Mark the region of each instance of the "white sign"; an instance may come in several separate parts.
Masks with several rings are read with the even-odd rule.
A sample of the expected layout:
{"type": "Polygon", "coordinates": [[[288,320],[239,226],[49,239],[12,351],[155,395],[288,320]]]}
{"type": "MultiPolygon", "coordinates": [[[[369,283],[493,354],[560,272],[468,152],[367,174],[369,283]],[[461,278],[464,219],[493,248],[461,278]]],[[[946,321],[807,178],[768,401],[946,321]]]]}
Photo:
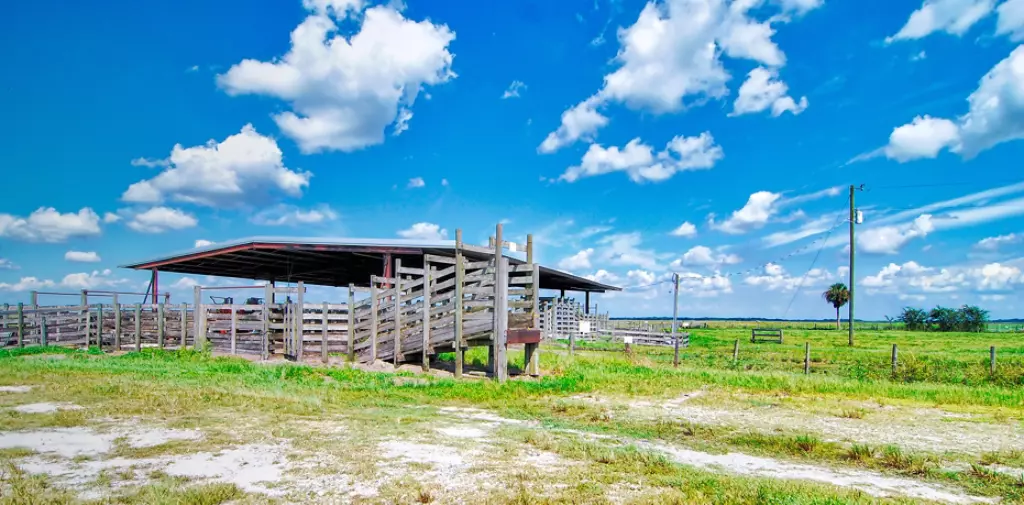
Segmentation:
{"type": "Polygon", "coordinates": [[[625,337],[623,337],[624,343],[625,344],[632,344],[633,342],[633,337],[627,336],[625,337]]]}
{"type": "Polygon", "coordinates": [[[580,322],[579,323],[579,330],[581,334],[587,334],[591,332],[590,321],[582,321],[580,322]]]}

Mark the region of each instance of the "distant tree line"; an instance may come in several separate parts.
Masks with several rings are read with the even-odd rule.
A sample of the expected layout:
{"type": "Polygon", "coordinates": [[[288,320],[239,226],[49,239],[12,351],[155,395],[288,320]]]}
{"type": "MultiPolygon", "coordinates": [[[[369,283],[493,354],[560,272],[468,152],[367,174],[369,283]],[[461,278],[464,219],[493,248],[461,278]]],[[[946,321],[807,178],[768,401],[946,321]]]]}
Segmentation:
{"type": "Polygon", "coordinates": [[[979,332],[984,331],[989,320],[989,312],[973,305],[965,305],[957,309],[938,306],[929,311],[905,306],[897,320],[903,323],[906,330],[915,331],[966,332],[979,332]]]}

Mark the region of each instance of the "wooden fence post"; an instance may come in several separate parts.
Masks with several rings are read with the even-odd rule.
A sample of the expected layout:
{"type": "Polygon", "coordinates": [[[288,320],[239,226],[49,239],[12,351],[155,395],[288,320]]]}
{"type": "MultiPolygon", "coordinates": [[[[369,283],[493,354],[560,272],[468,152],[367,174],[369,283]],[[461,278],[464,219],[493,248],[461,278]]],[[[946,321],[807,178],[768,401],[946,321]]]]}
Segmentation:
{"type": "Polygon", "coordinates": [[[141,352],[141,316],[142,312],[140,303],[135,303],[135,321],[134,319],[135,326],[135,335],[134,342],[135,352],[141,352]]]}
{"type": "Polygon", "coordinates": [[[496,318],[494,332],[495,343],[494,348],[494,362],[495,377],[499,382],[503,382],[507,379],[508,373],[507,345],[508,309],[508,259],[501,255],[501,244],[499,241],[497,252],[500,258],[497,262],[495,286],[495,314],[496,318]]]}
{"type": "Polygon", "coordinates": [[[165,346],[165,331],[166,327],[165,316],[165,307],[163,303],[159,303],[158,306],[157,320],[158,330],[157,328],[158,336],[158,345],[159,349],[163,350],[165,346]]]}
{"type": "Polygon", "coordinates": [[[32,309],[37,309],[38,307],[38,291],[31,291],[31,305],[32,309]]]}
{"type": "Polygon", "coordinates": [[[17,308],[18,327],[17,328],[17,346],[22,349],[25,346],[24,341],[24,304],[19,301],[17,308]]]}
{"type": "Polygon", "coordinates": [[[738,363],[739,343],[739,339],[734,340],[733,353],[733,363],[734,365],[738,363]]]}
{"type": "Polygon", "coordinates": [[[421,353],[422,361],[422,370],[427,373],[430,368],[430,358],[429,354],[430,340],[430,317],[431,305],[430,301],[431,295],[431,268],[430,263],[424,260],[423,271],[423,305],[422,328],[422,349],[421,353]]]}
{"type": "Polygon", "coordinates": [[[261,359],[266,361],[269,357],[270,349],[269,337],[270,339],[270,314],[271,306],[274,302],[273,298],[274,296],[272,283],[265,284],[265,295],[263,300],[262,315],[262,338],[261,359]]]}
{"type": "Polygon", "coordinates": [[[96,341],[98,349],[102,350],[102,341],[103,319],[103,304],[99,303],[97,306],[97,322],[96,341]]]}
{"type": "Polygon", "coordinates": [[[329,324],[328,318],[329,308],[328,302],[323,302],[322,307],[322,316],[321,339],[321,359],[323,364],[328,364],[328,346],[329,324]]]}
{"type": "Polygon", "coordinates": [[[90,325],[91,325],[87,290],[82,290],[81,294],[82,308],[82,318],[84,330],[85,343],[86,349],[90,346],[90,325]]]}
{"type": "Polygon", "coordinates": [[[461,378],[463,373],[464,361],[465,354],[463,350],[463,320],[464,298],[463,290],[464,288],[465,267],[462,252],[462,233],[461,229],[456,229],[455,271],[454,300],[455,305],[454,322],[454,333],[453,348],[455,352],[455,370],[454,374],[455,378],[461,378]]]}
{"type": "Polygon", "coordinates": [[[395,367],[399,366],[401,355],[402,324],[401,323],[401,276],[399,273],[401,269],[401,259],[395,259],[395,290],[394,307],[395,311],[394,318],[395,331],[394,346],[394,352],[393,359],[395,367]]]}
{"type": "Polygon", "coordinates": [[[231,326],[230,327],[230,354],[235,355],[237,352],[237,311],[233,303],[230,307],[231,326]]]}
{"type": "Polygon", "coordinates": [[[996,370],[996,346],[990,346],[990,374],[995,376],[996,370]]]}
{"type": "Polygon", "coordinates": [[[202,307],[201,292],[202,288],[199,286],[194,286],[194,304],[193,315],[194,337],[193,345],[195,350],[201,350],[202,331],[202,307]]]}
{"type": "Polygon", "coordinates": [[[347,340],[347,346],[348,358],[350,362],[355,362],[355,334],[357,321],[355,299],[354,294],[355,288],[354,284],[349,284],[348,301],[348,317],[347,340]]]}
{"type": "Polygon", "coordinates": [[[117,294],[114,294],[112,299],[114,311],[114,326],[113,345],[115,351],[121,351],[121,308],[117,294]]]}
{"type": "Polygon", "coordinates": [[[370,351],[369,362],[372,363],[377,360],[378,354],[379,310],[378,297],[376,283],[371,281],[370,294],[371,327],[370,328],[370,351]]]}
{"type": "Polygon", "coordinates": [[[804,374],[806,375],[810,373],[810,346],[809,342],[806,342],[804,351],[804,374]]]}
{"type": "Polygon", "coordinates": [[[180,338],[180,342],[179,349],[183,350],[186,349],[187,343],[187,303],[182,303],[180,311],[181,323],[180,332],[181,330],[180,338]]]}
{"type": "Polygon", "coordinates": [[[40,327],[41,334],[40,341],[41,346],[46,347],[48,344],[48,338],[46,322],[45,313],[39,313],[40,327]]]}
{"type": "Polygon", "coordinates": [[[305,290],[303,281],[299,281],[297,284],[297,304],[298,310],[296,311],[297,319],[297,330],[296,332],[298,337],[297,348],[297,361],[301,363],[304,356],[304,294],[305,290]]]}
{"type": "Polygon", "coordinates": [[[892,375],[894,379],[897,375],[898,367],[898,349],[897,344],[892,344],[891,361],[892,375]]]}

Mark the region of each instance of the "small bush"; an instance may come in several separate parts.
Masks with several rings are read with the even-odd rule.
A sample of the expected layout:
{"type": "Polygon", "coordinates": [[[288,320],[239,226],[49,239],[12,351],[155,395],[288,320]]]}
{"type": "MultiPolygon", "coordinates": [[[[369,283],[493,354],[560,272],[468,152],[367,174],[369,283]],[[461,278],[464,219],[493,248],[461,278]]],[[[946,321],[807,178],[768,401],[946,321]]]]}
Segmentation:
{"type": "Polygon", "coordinates": [[[868,461],[874,458],[876,453],[875,449],[867,445],[857,444],[853,444],[847,451],[845,454],[845,458],[853,461],[864,462],[868,461]]]}
{"type": "Polygon", "coordinates": [[[802,435],[796,437],[794,441],[795,446],[804,452],[812,452],[820,445],[820,441],[818,438],[808,435],[802,435]]]}

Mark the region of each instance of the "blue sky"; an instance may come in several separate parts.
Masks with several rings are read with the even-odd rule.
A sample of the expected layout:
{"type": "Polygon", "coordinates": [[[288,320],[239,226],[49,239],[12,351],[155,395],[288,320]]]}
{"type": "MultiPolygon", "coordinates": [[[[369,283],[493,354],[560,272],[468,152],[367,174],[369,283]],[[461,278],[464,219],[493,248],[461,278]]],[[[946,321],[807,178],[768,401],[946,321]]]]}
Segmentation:
{"type": "MultiPolygon", "coordinates": [[[[819,294],[829,283],[846,280],[848,186],[865,184],[855,197],[866,218],[858,228],[858,315],[869,319],[897,314],[901,306],[980,304],[997,317],[1019,317],[1024,306],[1024,170],[1024,0],[712,0],[513,2],[368,2],[361,0],[184,2],[77,4],[19,3],[0,22],[8,57],[3,81],[0,160],[7,190],[0,211],[0,302],[27,301],[30,290],[143,289],[149,276],[117,268],[127,262],[252,235],[451,238],[459,227],[470,241],[485,241],[499,220],[514,239],[534,233],[541,262],[628,288],[622,293],[596,297],[614,315],[665,315],[671,312],[670,276],[682,275],[681,314],[696,317],[832,317],[819,294]]],[[[191,301],[191,285],[225,281],[167,275],[161,281],[177,300],[191,301]]],[[[319,289],[315,298],[342,298],[345,291],[319,289]]]]}

